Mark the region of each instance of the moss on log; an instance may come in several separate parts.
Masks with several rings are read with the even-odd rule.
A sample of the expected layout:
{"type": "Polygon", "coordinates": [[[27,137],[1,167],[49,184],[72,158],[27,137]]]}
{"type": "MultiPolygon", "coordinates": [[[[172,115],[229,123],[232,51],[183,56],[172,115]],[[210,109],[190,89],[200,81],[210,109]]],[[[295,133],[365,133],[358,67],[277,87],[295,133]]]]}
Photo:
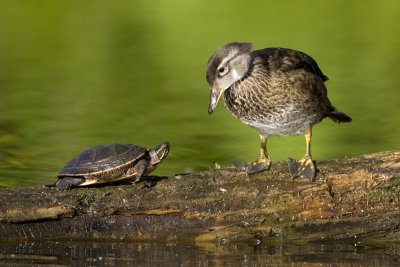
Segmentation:
{"type": "Polygon", "coordinates": [[[304,179],[290,179],[285,161],[275,163],[270,171],[250,176],[238,169],[233,167],[173,177],[152,177],[153,187],[145,188],[142,183],[134,185],[120,185],[91,188],[81,188],[60,192],[52,188],[20,188],[0,189],[0,239],[6,240],[15,239],[33,240],[38,239],[98,239],[121,240],[175,240],[188,239],[198,241],[296,241],[307,242],[322,241],[367,240],[395,241],[400,239],[400,207],[399,203],[400,189],[400,151],[391,151],[335,160],[318,162],[319,173],[315,182],[304,179]]]}

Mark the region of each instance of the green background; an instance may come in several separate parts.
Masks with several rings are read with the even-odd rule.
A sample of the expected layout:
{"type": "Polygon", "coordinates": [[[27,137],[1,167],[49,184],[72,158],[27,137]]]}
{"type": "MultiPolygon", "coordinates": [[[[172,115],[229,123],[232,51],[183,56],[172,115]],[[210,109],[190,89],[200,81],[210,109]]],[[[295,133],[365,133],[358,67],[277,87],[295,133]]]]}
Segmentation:
{"type": "MultiPolygon", "coordinates": [[[[69,159],[89,147],[106,143],[133,143],[151,147],[167,139],[171,144],[171,153],[155,174],[164,175],[208,169],[215,162],[226,167],[234,162],[254,160],[258,155],[259,138],[257,132],[231,116],[221,103],[212,117],[207,114],[209,91],[205,78],[206,63],[216,48],[230,41],[250,41],[256,49],[273,46],[287,47],[302,51],[312,56],[330,79],[327,83],[329,96],[333,104],[353,118],[352,124],[338,125],[326,119],[313,130],[313,158],[319,160],[399,148],[400,118],[399,76],[400,72],[400,3],[394,0],[372,1],[230,1],[174,1],[168,0],[146,1],[74,1],[11,0],[1,1],[0,16],[0,186],[29,186],[52,182],[57,173],[69,159]]],[[[273,160],[282,160],[289,156],[300,158],[305,152],[304,137],[274,137],[269,143],[269,151],[273,160]]]]}

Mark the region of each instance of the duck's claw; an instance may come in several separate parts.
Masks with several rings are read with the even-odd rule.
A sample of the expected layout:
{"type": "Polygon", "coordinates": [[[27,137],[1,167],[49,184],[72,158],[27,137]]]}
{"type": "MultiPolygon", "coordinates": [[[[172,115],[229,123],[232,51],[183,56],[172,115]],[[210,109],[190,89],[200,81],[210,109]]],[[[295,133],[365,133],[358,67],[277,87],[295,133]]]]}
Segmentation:
{"type": "Polygon", "coordinates": [[[311,180],[312,181],[314,181],[316,176],[317,170],[315,163],[310,157],[304,157],[306,158],[299,160],[301,161],[297,161],[291,158],[288,158],[288,162],[289,172],[291,173],[292,177],[292,178],[299,177],[305,177],[311,180]]]}

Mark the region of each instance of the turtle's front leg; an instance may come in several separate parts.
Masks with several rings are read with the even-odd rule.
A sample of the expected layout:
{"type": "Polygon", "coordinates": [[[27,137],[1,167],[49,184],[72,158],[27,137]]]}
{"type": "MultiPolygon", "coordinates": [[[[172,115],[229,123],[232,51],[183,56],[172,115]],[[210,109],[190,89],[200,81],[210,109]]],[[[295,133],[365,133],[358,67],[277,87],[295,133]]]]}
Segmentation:
{"type": "Polygon", "coordinates": [[[136,183],[140,182],[142,177],[145,175],[146,175],[147,169],[148,171],[149,164],[148,160],[144,159],[140,160],[139,160],[133,167],[128,170],[128,172],[137,173],[134,183],[136,183]]]}
{"type": "Polygon", "coordinates": [[[306,143],[306,153],[305,157],[297,162],[296,160],[289,158],[288,161],[289,170],[293,178],[298,177],[306,177],[312,181],[314,181],[316,174],[316,167],[314,162],[311,157],[311,138],[312,134],[311,127],[306,129],[305,135],[306,143]]]}

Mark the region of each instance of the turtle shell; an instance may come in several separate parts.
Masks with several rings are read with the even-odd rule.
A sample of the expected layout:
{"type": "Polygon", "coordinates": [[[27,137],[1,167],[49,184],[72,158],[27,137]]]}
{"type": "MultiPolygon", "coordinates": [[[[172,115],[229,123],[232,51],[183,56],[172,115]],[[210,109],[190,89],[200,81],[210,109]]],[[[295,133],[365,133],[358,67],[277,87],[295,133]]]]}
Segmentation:
{"type": "Polygon", "coordinates": [[[108,144],[106,145],[101,145],[87,150],[82,153],[68,162],[58,175],[59,178],[67,176],[94,176],[98,177],[115,176],[114,174],[125,171],[146,155],[147,149],[142,147],[130,144],[108,144]]]}

